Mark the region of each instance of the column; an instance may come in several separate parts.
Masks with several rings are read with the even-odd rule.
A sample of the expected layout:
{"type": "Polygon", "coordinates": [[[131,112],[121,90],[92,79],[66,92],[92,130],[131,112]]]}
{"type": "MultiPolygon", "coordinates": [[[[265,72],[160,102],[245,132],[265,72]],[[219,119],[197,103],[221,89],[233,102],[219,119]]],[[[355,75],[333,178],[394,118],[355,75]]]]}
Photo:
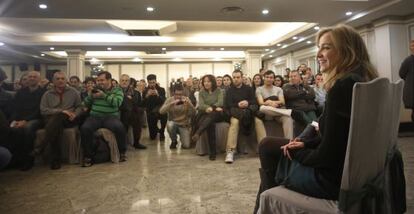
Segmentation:
{"type": "Polygon", "coordinates": [[[376,63],[376,67],[380,76],[389,78],[392,81],[399,80],[399,74],[398,74],[400,66],[404,58],[408,56],[408,50],[409,46],[408,39],[407,26],[403,22],[399,21],[391,20],[388,19],[375,23],[375,51],[380,54],[375,55],[376,59],[372,62],[376,63]]]}
{"type": "Polygon", "coordinates": [[[263,51],[261,50],[246,50],[245,52],[246,66],[246,70],[243,72],[246,74],[250,77],[252,77],[255,75],[253,74],[259,73],[260,68],[262,68],[262,61],[261,56],[263,51]]]}
{"type": "Polygon", "coordinates": [[[78,49],[76,50],[66,50],[67,56],[67,73],[68,77],[73,76],[77,76],[82,80],[84,79],[85,75],[85,53],[87,52],[82,50],[78,49]]]}

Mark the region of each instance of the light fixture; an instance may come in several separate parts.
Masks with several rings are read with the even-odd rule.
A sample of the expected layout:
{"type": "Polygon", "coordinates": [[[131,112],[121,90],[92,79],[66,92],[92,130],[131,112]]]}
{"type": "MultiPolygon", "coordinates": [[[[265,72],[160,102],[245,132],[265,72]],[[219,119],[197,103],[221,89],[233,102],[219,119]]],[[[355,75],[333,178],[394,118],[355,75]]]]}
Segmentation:
{"type": "Polygon", "coordinates": [[[221,51],[225,50],[223,49],[225,48],[220,48],[221,51]]]}
{"type": "Polygon", "coordinates": [[[0,46],[4,46],[5,44],[6,43],[0,42],[0,46]]]}
{"type": "Polygon", "coordinates": [[[138,62],[142,60],[141,59],[137,57],[136,56],[133,60],[134,62],[138,62]]]}
{"type": "Polygon", "coordinates": [[[305,39],[306,38],[302,37],[300,38],[299,38],[298,42],[301,42],[305,40],[305,39]]]}
{"type": "Polygon", "coordinates": [[[42,57],[46,55],[42,53],[41,55],[42,57]]]}
{"type": "Polygon", "coordinates": [[[269,55],[269,57],[273,57],[273,55],[269,55]]]}
{"type": "Polygon", "coordinates": [[[307,44],[311,44],[312,42],[311,41],[307,41],[307,44]]]}
{"type": "Polygon", "coordinates": [[[284,44],[281,48],[283,49],[289,46],[285,44],[285,46],[284,44]]]}
{"type": "Polygon", "coordinates": [[[152,7],[148,7],[145,9],[149,12],[153,12],[154,10],[154,8],[152,7]]]}
{"type": "Polygon", "coordinates": [[[265,49],[266,52],[270,50],[269,49],[265,49]]]}
{"type": "Polygon", "coordinates": [[[277,45],[278,47],[282,46],[282,44],[278,43],[277,45]]]}
{"type": "Polygon", "coordinates": [[[295,40],[299,37],[295,36],[291,38],[293,39],[294,40],[295,40]]]}
{"type": "Polygon", "coordinates": [[[353,12],[349,11],[345,13],[347,14],[345,15],[349,16],[353,14],[353,12]]]}
{"type": "Polygon", "coordinates": [[[55,48],[54,47],[50,47],[50,50],[54,50],[55,48]]]}
{"type": "Polygon", "coordinates": [[[39,8],[42,9],[46,9],[49,7],[45,4],[39,4],[39,8]]]}
{"type": "Polygon", "coordinates": [[[99,60],[97,58],[91,58],[91,60],[89,61],[96,62],[99,60]]]}
{"type": "Polygon", "coordinates": [[[263,11],[262,9],[262,14],[266,15],[270,12],[269,11],[268,9],[264,9],[263,11]]]}
{"type": "Polygon", "coordinates": [[[165,47],[161,49],[164,51],[167,49],[165,47]]]}
{"type": "Polygon", "coordinates": [[[107,50],[110,51],[113,49],[110,47],[108,47],[107,50]]]}
{"type": "Polygon", "coordinates": [[[315,30],[319,30],[321,28],[319,26],[315,26],[314,28],[315,30]]]}

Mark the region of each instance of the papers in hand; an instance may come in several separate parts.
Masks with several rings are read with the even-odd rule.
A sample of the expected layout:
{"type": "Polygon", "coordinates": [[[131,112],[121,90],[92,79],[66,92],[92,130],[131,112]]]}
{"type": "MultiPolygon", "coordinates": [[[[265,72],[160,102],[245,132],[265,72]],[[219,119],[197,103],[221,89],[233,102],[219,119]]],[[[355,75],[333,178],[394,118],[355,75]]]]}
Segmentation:
{"type": "Polygon", "coordinates": [[[292,110],[290,109],[274,108],[276,107],[266,106],[262,105],[261,107],[260,105],[260,111],[267,115],[272,116],[283,116],[281,115],[287,116],[291,116],[291,114],[292,110]]]}

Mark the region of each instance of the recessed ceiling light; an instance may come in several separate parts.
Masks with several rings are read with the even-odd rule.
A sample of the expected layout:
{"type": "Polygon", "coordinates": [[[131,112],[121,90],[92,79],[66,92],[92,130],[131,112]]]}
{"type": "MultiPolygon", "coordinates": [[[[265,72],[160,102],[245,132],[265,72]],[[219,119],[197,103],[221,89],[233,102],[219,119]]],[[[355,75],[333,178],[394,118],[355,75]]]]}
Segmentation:
{"type": "Polygon", "coordinates": [[[273,55],[269,55],[269,57],[273,57],[273,55]]]}
{"type": "Polygon", "coordinates": [[[141,59],[137,57],[133,59],[134,62],[138,62],[142,60],[141,59]]]}
{"type": "Polygon", "coordinates": [[[347,14],[345,15],[349,16],[353,14],[353,12],[349,11],[345,13],[347,14]]]}
{"type": "Polygon", "coordinates": [[[47,9],[48,6],[45,4],[39,4],[39,8],[42,9],[47,9]]]}
{"type": "Polygon", "coordinates": [[[165,47],[161,49],[164,51],[167,49],[165,47]]]}
{"type": "Polygon", "coordinates": [[[0,42],[0,46],[4,46],[5,44],[6,43],[0,42]]]}
{"type": "Polygon", "coordinates": [[[271,50],[270,53],[274,53],[275,51],[276,50],[271,50]]]}
{"type": "Polygon", "coordinates": [[[223,49],[225,48],[220,48],[221,51],[225,50],[223,49]]]}
{"type": "Polygon", "coordinates": [[[311,41],[307,41],[307,44],[311,44],[312,42],[311,41]]]}
{"type": "Polygon", "coordinates": [[[46,55],[42,53],[41,55],[42,57],[46,55]]]}
{"type": "Polygon", "coordinates": [[[91,58],[90,62],[91,61],[95,62],[99,60],[96,58],[91,58]]]}
{"type": "Polygon", "coordinates": [[[50,47],[50,50],[54,50],[55,48],[54,47],[50,47]]]}
{"type": "Polygon", "coordinates": [[[277,44],[278,47],[282,46],[282,44],[278,43],[280,44],[277,44]]]}
{"type": "Polygon", "coordinates": [[[107,50],[110,51],[113,49],[110,47],[108,47],[107,50]]]}
{"type": "Polygon", "coordinates": [[[295,36],[291,38],[293,39],[294,40],[295,40],[299,37],[295,36]]]}
{"type": "Polygon", "coordinates": [[[148,7],[145,9],[149,12],[153,12],[154,10],[154,8],[152,7],[148,7]]]}
{"type": "Polygon", "coordinates": [[[269,49],[265,49],[265,51],[269,51],[269,49]]]}
{"type": "Polygon", "coordinates": [[[284,45],[281,47],[282,49],[288,47],[288,45],[284,44],[286,45],[284,45]]]}
{"type": "Polygon", "coordinates": [[[306,38],[303,37],[299,38],[298,42],[304,41],[305,39],[306,38]]]}
{"type": "Polygon", "coordinates": [[[267,15],[269,12],[269,10],[265,9],[263,11],[262,9],[262,14],[267,15]]]}
{"type": "Polygon", "coordinates": [[[319,30],[321,28],[319,26],[315,26],[314,28],[315,30],[319,30]]]}

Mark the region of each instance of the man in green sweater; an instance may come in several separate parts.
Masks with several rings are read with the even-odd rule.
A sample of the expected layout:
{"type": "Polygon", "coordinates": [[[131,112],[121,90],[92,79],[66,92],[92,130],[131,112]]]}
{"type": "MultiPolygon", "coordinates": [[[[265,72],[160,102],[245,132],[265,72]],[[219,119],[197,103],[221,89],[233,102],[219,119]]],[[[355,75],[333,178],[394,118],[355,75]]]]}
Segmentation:
{"type": "Polygon", "coordinates": [[[81,135],[84,154],[84,161],[83,166],[88,167],[92,165],[92,157],[93,153],[92,149],[93,137],[95,131],[100,128],[106,128],[113,132],[116,138],[120,155],[120,161],[126,161],[126,131],[120,120],[120,114],[119,109],[123,101],[123,92],[121,88],[117,87],[113,87],[111,83],[112,77],[110,73],[106,71],[98,72],[97,83],[98,87],[93,90],[84,100],[84,105],[90,109],[90,115],[81,127],[81,135]]]}
{"type": "Polygon", "coordinates": [[[172,149],[176,149],[177,143],[177,136],[179,133],[182,146],[182,148],[190,148],[190,128],[191,126],[190,121],[195,113],[195,108],[188,97],[183,96],[184,90],[183,86],[180,84],[173,86],[173,91],[174,95],[166,100],[160,109],[160,114],[164,114],[168,113],[167,130],[172,141],[170,147],[172,149]]]}

